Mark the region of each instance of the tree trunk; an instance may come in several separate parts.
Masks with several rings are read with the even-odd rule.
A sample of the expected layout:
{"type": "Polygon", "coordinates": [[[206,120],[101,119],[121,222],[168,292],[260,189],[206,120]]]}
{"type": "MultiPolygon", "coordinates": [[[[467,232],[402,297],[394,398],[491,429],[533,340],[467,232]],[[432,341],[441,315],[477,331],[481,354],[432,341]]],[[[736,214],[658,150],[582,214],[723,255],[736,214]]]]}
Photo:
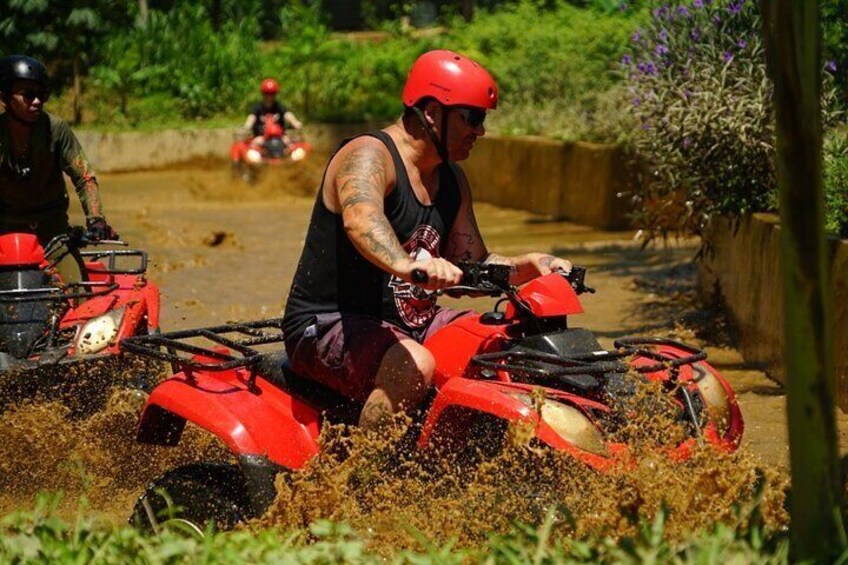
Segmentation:
{"type": "Polygon", "coordinates": [[[73,59],[73,125],[79,125],[82,121],[82,102],[81,98],[82,94],[82,89],[80,63],[80,59],[79,55],[75,55],[73,59]]]}
{"type": "Polygon", "coordinates": [[[461,0],[460,7],[461,14],[467,23],[473,21],[474,5],[473,0],[461,0]]]}
{"type": "Polygon", "coordinates": [[[146,26],[148,19],[148,0],[138,0],[138,22],[142,27],[146,26]]]}
{"type": "Polygon", "coordinates": [[[776,166],[780,194],[781,236],[781,268],[784,293],[784,355],[786,371],[792,493],[791,498],[791,548],[793,560],[829,561],[846,547],[842,521],[834,406],[835,376],[832,343],[831,290],[828,281],[827,251],[823,228],[822,143],[820,98],[821,84],[819,0],[761,0],[768,62],[775,89],[774,95],[777,137],[776,166]]]}

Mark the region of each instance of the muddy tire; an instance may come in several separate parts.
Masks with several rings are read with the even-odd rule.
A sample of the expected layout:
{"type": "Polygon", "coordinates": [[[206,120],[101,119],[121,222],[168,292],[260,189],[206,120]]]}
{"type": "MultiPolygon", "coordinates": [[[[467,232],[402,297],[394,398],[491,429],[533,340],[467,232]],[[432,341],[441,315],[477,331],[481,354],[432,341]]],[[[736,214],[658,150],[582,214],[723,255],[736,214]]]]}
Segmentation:
{"type": "Polygon", "coordinates": [[[217,530],[229,530],[247,517],[249,507],[243,474],[237,465],[221,463],[204,462],[183,466],[168,472],[151,483],[136,503],[129,522],[137,528],[150,533],[157,533],[164,528],[174,528],[202,535],[210,521],[214,523],[217,530]]]}

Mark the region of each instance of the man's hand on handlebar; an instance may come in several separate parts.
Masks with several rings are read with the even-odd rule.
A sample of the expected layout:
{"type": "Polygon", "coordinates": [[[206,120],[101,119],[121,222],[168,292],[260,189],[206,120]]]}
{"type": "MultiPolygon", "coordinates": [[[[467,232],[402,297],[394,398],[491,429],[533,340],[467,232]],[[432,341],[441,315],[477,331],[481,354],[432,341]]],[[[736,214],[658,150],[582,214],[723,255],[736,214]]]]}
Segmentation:
{"type": "Polygon", "coordinates": [[[570,261],[547,254],[530,254],[528,258],[531,264],[536,270],[538,274],[535,276],[543,276],[557,271],[566,275],[572,270],[572,264],[570,261]]]}
{"type": "Polygon", "coordinates": [[[409,262],[401,273],[401,278],[427,290],[436,290],[461,284],[463,274],[462,270],[451,262],[441,258],[429,258],[409,262]]]}
{"type": "Polygon", "coordinates": [[[85,234],[85,238],[90,241],[114,240],[118,240],[119,236],[111,226],[106,222],[105,218],[99,217],[95,217],[87,219],[87,228],[85,234]]]}

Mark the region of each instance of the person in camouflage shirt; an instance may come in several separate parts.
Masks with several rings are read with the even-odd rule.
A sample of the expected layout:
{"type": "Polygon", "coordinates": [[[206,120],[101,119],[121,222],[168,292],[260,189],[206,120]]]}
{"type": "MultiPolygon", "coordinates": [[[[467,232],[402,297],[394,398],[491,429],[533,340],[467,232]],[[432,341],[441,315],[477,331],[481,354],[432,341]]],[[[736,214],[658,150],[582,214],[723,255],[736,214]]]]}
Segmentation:
{"type": "MultiPolygon", "coordinates": [[[[69,200],[62,173],[69,176],[80,199],[86,218],[86,236],[93,240],[117,239],[117,235],[104,218],[97,179],[78,140],[66,122],[44,111],[43,105],[49,97],[47,71],[40,62],[27,56],[13,55],[0,58],[0,97],[6,110],[0,117],[0,233],[25,232],[36,234],[41,244],[46,245],[53,237],[69,232],[68,212],[69,200]]],[[[73,273],[72,278],[77,279],[81,276],[73,273]]]]}

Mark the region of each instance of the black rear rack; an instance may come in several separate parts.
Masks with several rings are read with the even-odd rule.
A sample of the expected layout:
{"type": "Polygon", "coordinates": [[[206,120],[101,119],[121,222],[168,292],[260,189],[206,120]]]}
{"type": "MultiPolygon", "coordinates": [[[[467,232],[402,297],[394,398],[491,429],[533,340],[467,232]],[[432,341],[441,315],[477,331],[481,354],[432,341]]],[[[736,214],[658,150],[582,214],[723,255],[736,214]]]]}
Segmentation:
{"type": "Polygon", "coordinates": [[[282,318],[226,324],[217,326],[141,336],[132,336],[121,340],[121,347],[127,351],[147,357],[169,362],[175,372],[186,370],[222,371],[240,367],[253,367],[261,358],[261,352],[255,349],[256,346],[283,342],[282,318]],[[186,341],[200,338],[210,342],[212,346],[192,344],[186,341]],[[229,348],[229,354],[213,348],[218,344],[229,348]],[[194,356],[202,356],[215,361],[199,360],[194,356]]]}

